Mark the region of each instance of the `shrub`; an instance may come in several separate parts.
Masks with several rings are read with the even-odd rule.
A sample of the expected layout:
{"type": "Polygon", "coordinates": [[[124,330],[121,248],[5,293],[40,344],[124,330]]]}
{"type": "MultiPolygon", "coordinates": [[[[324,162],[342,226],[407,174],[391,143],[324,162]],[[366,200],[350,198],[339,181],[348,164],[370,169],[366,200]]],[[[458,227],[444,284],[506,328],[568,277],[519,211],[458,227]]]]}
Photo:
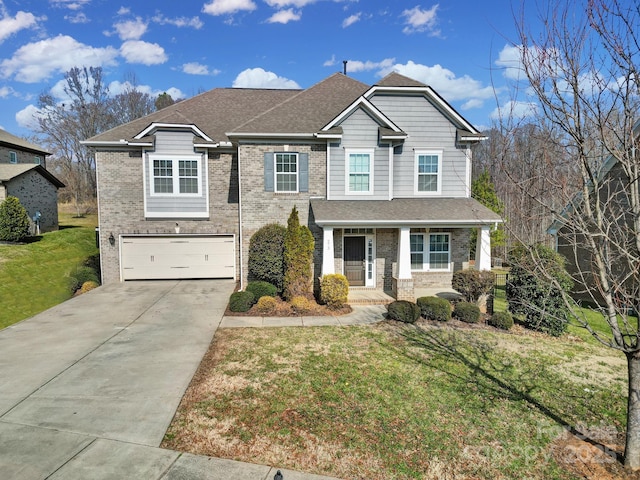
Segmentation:
{"type": "Polygon", "coordinates": [[[234,292],[230,297],[229,304],[229,309],[233,312],[246,312],[252,307],[255,302],[255,298],[252,292],[245,291],[238,292],[234,292]]]}
{"type": "Polygon", "coordinates": [[[277,287],[269,282],[263,281],[254,281],[248,283],[245,289],[247,291],[253,293],[255,298],[259,299],[266,296],[273,297],[277,296],[277,287]]]}
{"type": "Polygon", "coordinates": [[[420,316],[420,307],[416,304],[412,302],[404,300],[398,300],[389,304],[387,308],[389,317],[394,320],[406,323],[414,323],[420,316]]]}
{"type": "Polygon", "coordinates": [[[459,270],[453,274],[452,287],[461,294],[466,302],[477,302],[483,295],[487,295],[491,293],[495,285],[495,275],[489,271],[480,271],[473,269],[459,270]]]}
{"type": "Polygon", "coordinates": [[[284,226],[275,223],[266,225],[261,228],[251,236],[249,248],[248,265],[249,279],[268,282],[275,286],[278,293],[283,292],[284,280],[284,241],[286,230],[284,226]]]}
{"type": "Polygon", "coordinates": [[[284,263],[285,267],[284,282],[284,295],[285,299],[290,300],[297,296],[304,296],[311,292],[311,271],[314,246],[314,239],[308,227],[300,225],[296,207],[294,206],[288,220],[284,243],[284,263]]]}
{"type": "Polygon", "coordinates": [[[512,315],[508,312],[503,311],[501,312],[497,312],[493,314],[490,318],[487,323],[492,326],[505,330],[510,330],[514,323],[512,315]]]}
{"type": "Polygon", "coordinates": [[[73,294],[82,288],[83,284],[90,281],[95,283],[99,285],[100,281],[94,269],[90,267],[82,265],[79,265],[72,270],[69,275],[68,287],[71,293],[73,294]]]}
{"type": "Polygon", "coordinates": [[[80,293],[85,293],[98,287],[99,285],[98,283],[90,280],[83,283],[80,289],[80,293]]]}
{"type": "Polygon", "coordinates": [[[325,304],[330,308],[335,309],[341,308],[347,303],[349,287],[347,278],[341,274],[330,274],[322,276],[320,283],[320,301],[325,304]]]}
{"type": "Polygon", "coordinates": [[[416,302],[420,309],[421,313],[423,317],[430,320],[443,321],[448,321],[451,317],[451,306],[448,300],[433,296],[419,297],[416,302]]]}
{"type": "Polygon", "coordinates": [[[259,313],[266,314],[271,314],[276,310],[278,302],[274,296],[261,296],[256,304],[255,308],[259,313]]]}
{"type": "Polygon", "coordinates": [[[315,306],[315,302],[304,296],[296,296],[291,299],[290,303],[292,307],[296,313],[300,314],[312,311],[315,306]]]}
{"type": "Polygon", "coordinates": [[[17,198],[13,196],[8,196],[0,205],[0,241],[19,242],[29,236],[31,226],[28,214],[17,198]]]}
{"type": "Polygon", "coordinates": [[[472,302],[458,302],[455,306],[453,314],[457,318],[461,321],[468,323],[479,323],[481,313],[479,307],[472,302]]]}
{"type": "Polygon", "coordinates": [[[547,247],[540,245],[529,248],[519,247],[513,251],[510,260],[512,265],[506,285],[506,293],[510,311],[514,314],[522,316],[525,327],[547,333],[553,336],[559,336],[566,330],[570,313],[563,300],[563,295],[571,290],[573,283],[571,278],[564,268],[564,259],[559,254],[547,247]]]}

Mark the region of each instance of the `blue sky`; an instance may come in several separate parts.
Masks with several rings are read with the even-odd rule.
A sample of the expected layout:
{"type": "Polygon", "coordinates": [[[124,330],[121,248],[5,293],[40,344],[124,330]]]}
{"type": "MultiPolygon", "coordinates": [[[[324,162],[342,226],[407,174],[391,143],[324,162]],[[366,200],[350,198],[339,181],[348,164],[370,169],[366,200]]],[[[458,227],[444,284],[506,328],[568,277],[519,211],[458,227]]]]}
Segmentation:
{"type": "Polygon", "coordinates": [[[357,0],[158,0],[152,2],[105,0],[0,0],[0,128],[21,136],[30,135],[38,94],[50,90],[63,102],[62,80],[64,72],[75,66],[103,66],[112,93],[119,93],[127,75],[135,74],[141,89],[155,95],[166,91],[176,98],[185,98],[215,87],[307,88],[343,68],[342,60],[348,60],[348,74],[365,83],[373,84],[386,74],[394,70],[430,85],[478,128],[488,127],[498,104],[509,104],[508,83],[514,76],[518,51],[509,42],[515,38],[514,18],[510,1],[450,0],[446,2],[357,0]]]}

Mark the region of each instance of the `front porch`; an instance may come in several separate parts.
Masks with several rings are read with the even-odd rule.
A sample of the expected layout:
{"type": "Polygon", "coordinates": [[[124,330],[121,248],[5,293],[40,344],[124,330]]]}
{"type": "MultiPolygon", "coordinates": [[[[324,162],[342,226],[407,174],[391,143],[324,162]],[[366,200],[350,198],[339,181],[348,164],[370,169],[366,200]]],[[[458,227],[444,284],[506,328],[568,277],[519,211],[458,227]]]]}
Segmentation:
{"type": "MultiPolygon", "coordinates": [[[[351,305],[386,305],[396,300],[392,292],[386,292],[381,289],[362,287],[350,287],[348,297],[347,303],[351,305]]],[[[460,294],[451,288],[443,287],[435,287],[421,288],[419,287],[414,289],[415,299],[425,296],[435,296],[449,300],[456,300],[461,298],[460,294]]]]}

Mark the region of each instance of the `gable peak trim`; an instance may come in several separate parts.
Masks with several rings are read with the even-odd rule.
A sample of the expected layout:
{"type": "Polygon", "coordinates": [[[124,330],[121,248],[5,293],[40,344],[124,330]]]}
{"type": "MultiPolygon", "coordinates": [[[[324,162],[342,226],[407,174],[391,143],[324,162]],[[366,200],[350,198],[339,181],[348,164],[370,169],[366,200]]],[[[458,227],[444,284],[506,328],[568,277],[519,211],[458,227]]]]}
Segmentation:
{"type": "Polygon", "coordinates": [[[139,140],[149,135],[156,130],[161,129],[184,130],[192,130],[194,134],[202,138],[208,142],[212,142],[215,143],[213,139],[212,139],[201,130],[194,124],[184,124],[168,123],[154,122],[134,137],[135,140],[139,140]]]}

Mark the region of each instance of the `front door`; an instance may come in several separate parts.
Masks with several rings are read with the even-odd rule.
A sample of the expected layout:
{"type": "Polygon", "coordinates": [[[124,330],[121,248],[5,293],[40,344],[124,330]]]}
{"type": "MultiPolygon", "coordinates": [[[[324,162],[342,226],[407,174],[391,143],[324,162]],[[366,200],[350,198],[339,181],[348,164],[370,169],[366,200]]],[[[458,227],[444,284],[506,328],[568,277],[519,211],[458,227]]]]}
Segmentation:
{"type": "Polygon", "coordinates": [[[365,286],[365,269],[366,265],[365,246],[365,236],[346,236],[344,239],[344,272],[350,286],[365,286]]]}

